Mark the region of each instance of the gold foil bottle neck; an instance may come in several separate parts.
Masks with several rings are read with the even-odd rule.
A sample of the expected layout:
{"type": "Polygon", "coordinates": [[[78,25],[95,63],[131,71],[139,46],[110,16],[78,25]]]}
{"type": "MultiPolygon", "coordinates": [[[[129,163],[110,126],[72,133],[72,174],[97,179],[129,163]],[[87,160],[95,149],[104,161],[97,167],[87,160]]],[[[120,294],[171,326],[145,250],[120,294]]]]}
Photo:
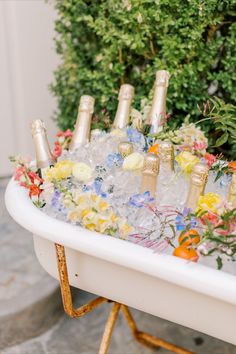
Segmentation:
{"type": "Polygon", "coordinates": [[[118,97],[119,101],[116,113],[115,119],[113,125],[113,129],[123,129],[128,125],[129,121],[132,100],[134,95],[134,88],[132,85],[126,84],[122,84],[124,85],[121,85],[118,97]]]}
{"type": "Polygon", "coordinates": [[[133,147],[132,143],[128,142],[120,142],[118,146],[118,150],[123,159],[127,156],[131,154],[132,152],[133,154],[133,147]]]}
{"type": "Polygon", "coordinates": [[[172,171],[174,171],[174,147],[172,143],[168,141],[163,141],[158,143],[158,155],[160,159],[161,166],[171,170],[172,171]]]}
{"type": "Polygon", "coordinates": [[[232,203],[233,207],[236,208],[236,174],[235,172],[232,176],[232,178],[229,189],[228,196],[228,202],[232,203]]]}
{"type": "Polygon", "coordinates": [[[53,164],[54,164],[56,160],[51,151],[49,145],[44,122],[41,120],[36,120],[31,123],[31,130],[35,148],[36,160],[37,168],[41,169],[44,168],[48,167],[53,164]]]}
{"type": "Polygon", "coordinates": [[[70,145],[70,150],[74,150],[78,148],[80,146],[85,144],[89,142],[90,136],[90,132],[92,115],[94,111],[94,103],[95,101],[93,97],[88,95],[84,95],[82,96],[81,96],[78,110],[78,114],[76,123],[72,139],[70,145]]]}
{"type": "Polygon", "coordinates": [[[156,194],[157,178],[159,171],[159,159],[157,155],[150,153],[149,153],[145,156],[144,161],[144,163],[142,171],[141,185],[140,189],[140,193],[145,193],[143,192],[149,191],[152,197],[155,198],[156,194]]]}
{"type": "Polygon", "coordinates": [[[168,71],[162,70],[156,72],[156,78],[154,86],[154,93],[153,97],[152,104],[148,117],[148,122],[151,127],[150,126],[150,131],[152,134],[156,134],[163,130],[163,126],[166,122],[166,102],[167,90],[169,82],[170,75],[169,75],[168,71]]]}
{"type": "Polygon", "coordinates": [[[197,163],[193,168],[193,170],[190,178],[190,182],[187,200],[186,203],[186,207],[192,209],[194,212],[196,208],[198,203],[199,197],[204,194],[205,189],[207,182],[209,170],[207,166],[200,163],[197,163]]]}
{"type": "Polygon", "coordinates": [[[159,172],[159,159],[157,155],[151,153],[147,153],[144,159],[144,163],[142,171],[143,174],[149,174],[157,176],[159,172]]]}
{"type": "Polygon", "coordinates": [[[156,72],[156,77],[155,86],[163,86],[168,87],[169,83],[169,81],[170,75],[168,71],[164,70],[160,70],[156,72]]]}
{"type": "Polygon", "coordinates": [[[209,170],[207,166],[203,164],[199,163],[197,163],[193,168],[193,170],[191,176],[191,183],[196,186],[203,186],[204,190],[207,182],[209,170]]]}

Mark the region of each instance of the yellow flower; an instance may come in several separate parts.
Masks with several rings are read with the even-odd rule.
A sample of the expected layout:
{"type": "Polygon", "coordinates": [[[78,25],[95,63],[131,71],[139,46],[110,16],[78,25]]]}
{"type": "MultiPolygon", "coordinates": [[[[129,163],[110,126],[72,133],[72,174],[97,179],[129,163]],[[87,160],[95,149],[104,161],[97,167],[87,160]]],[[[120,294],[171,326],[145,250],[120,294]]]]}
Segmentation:
{"type": "Polygon", "coordinates": [[[214,212],[212,213],[217,213],[217,207],[222,201],[222,200],[221,196],[215,193],[207,193],[203,196],[201,196],[199,197],[198,206],[198,212],[209,211],[214,212]]]}
{"type": "Polygon", "coordinates": [[[126,220],[124,219],[119,222],[119,236],[122,238],[124,238],[133,232],[134,230],[132,226],[128,224],[126,220]]]}
{"type": "Polygon", "coordinates": [[[125,157],[125,158],[123,162],[123,170],[130,171],[138,170],[142,169],[144,161],[144,159],[143,155],[137,152],[135,152],[125,157]]]}
{"type": "Polygon", "coordinates": [[[75,178],[81,181],[85,182],[90,180],[92,176],[92,171],[91,167],[86,164],[81,162],[82,163],[75,163],[72,170],[72,173],[75,178]]]}
{"type": "Polygon", "coordinates": [[[57,180],[65,179],[72,175],[72,170],[74,163],[75,162],[68,160],[62,160],[64,161],[60,161],[55,164],[54,167],[50,168],[45,171],[45,178],[50,181],[54,179],[57,180]]]}
{"type": "Polygon", "coordinates": [[[110,134],[115,137],[120,138],[125,138],[126,136],[126,132],[118,128],[117,129],[113,129],[110,134]]]}
{"type": "Polygon", "coordinates": [[[183,151],[175,158],[177,162],[179,165],[180,169],[186,173],[186,174],[191,173],[193,168],[195,164],[200,162],[199,158],[195,156],[189,152],[187,151],[183,151]]]}

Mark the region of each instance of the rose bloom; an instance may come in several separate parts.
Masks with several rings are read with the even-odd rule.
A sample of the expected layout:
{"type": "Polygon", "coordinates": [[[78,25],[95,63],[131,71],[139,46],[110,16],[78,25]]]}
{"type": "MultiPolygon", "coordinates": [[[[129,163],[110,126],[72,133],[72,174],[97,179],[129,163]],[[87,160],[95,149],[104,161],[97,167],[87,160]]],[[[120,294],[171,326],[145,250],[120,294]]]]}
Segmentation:
{"type": "Polygon", "coordinates": [[[218,215],[214,213],[209,211],[210,212],[205,213],[200,219],[203,225],[206,225],[206,221],[209,221],[213,226],[217,226],[218,225],[219,217],[218,215]]]}
{"type": "Polygon", "coordinates": [[[207,163],[208,167],[210,167],[215,163],[217,159],[216,158],[213,154],[207,153],[204,155],[204,157],[207,163]]]}
{"type": "Polygon", "coordinates": [[[75,163],[73,167],[72,172],[73,176],[79,180],[85,182],[90,180],[92,176],[92,168],[86,164],[84,163],[75,163]]]}

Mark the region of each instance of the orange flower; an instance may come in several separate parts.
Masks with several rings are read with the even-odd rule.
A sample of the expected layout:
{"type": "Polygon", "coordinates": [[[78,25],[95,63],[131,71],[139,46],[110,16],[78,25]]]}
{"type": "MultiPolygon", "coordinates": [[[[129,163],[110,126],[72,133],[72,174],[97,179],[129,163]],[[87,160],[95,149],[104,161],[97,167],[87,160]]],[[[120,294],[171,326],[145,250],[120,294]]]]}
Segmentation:
{"type": "Polygon", "coordinates": [[[217,157],[212,154],[208,153],[207,152],[204,156],[205,159],[207,163],[208,167],[210,167],[215,163],[217,159],[215,158],[217,157]]]}
{"type": "Polygon", "coordinates": [[[229,168],[231,172],[235,173],[236,171],[236,161],[233,161],[228,164],[228,168],[229,168]]]}
{"type": "Polygon", "coordinates": [[[148,149],[148,153],[152,153],[156,155],[158,154],[158,144],[155,144],[148,149]]]}
{"type": "Polygon", "coordinates": [[[35,196],[39,196],[42,191],[39,187],[40,186],[38,186],[34,184],[33,184],[29,186],[29,195],[30,197],[35,196]]]}

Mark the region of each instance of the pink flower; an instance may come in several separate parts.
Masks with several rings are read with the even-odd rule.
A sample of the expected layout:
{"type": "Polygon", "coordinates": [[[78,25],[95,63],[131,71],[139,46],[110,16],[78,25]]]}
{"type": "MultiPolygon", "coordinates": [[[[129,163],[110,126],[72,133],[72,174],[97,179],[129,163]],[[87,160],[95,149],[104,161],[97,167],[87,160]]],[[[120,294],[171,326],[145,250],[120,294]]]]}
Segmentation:
{"type": "Polygon", "coordinates": [[[219,219],[218,215],[210,211],[206,213],[200,218],[200,219],[203,225],[206,225],[206,221],[210,222],[212,225],[216,227],[218,224],[219,219]]]}
{"type": "Polygon", "coordinates": [[[28,176],[30,180],[33,184],[37,184],[38,185],[42,183],[43,183],[43,179],[41,178],[40,177],[38,174],[32,171],[30,171],[29,173],[28,171],[28,176]]]}
{"type": "Polygon", "coordinates": [[[20,181],[21,178],[22,180],[22,176],[23,178],[26,172],[26,170],[25,166],[21,166],[23,167],[18,167],[15,172],[14,175],[14,180],[19,181],[20,181]]]}
{"type": "Polygon", "coordinates": [[[55,157],[59,157],[60,156],[62,152],[62,148],[59,142],[56,141],[54,145],[55,145],[54,148],[54,149],[53,153],[55,157]]]}
{"type": "MultiPolygon", "coordinates": [[[[236,227],[236,223],[230,223],[225,225],[227,227],[222,228],[218,228],[215,230],[219,235],[226,236],[231,234],[235,231],[236,227]]],[[[223,222],[222,222],[217,225],[218,226],[222,226],[224,225],[223,222]]]]}
{"type": "Polygon", "coordinates": [[[213,154],[207,153],[204,155],[204,157],[207,163],[208,167],[210,167],[215,163],[217,159],[216,158],[213,154]]]}
{"type": "Polygon", "coordinates": [[[59,132],[55,135],[58,137],[61,137],[65,134],[61,131],[57,131],[59,132]]]}
{"type": "Polygon", "coordinates": [[[195,141],[193,145],[193,149],[197,151],[206,149],[207,147],[207,143],[205,142],[199,142],[195,141]]]}
{"type": "Polygon", "coordinates": [[[64,137],[72,137],[73,134],[72,133],[70,129],[67,129],[64,133],[64,137]]]}

